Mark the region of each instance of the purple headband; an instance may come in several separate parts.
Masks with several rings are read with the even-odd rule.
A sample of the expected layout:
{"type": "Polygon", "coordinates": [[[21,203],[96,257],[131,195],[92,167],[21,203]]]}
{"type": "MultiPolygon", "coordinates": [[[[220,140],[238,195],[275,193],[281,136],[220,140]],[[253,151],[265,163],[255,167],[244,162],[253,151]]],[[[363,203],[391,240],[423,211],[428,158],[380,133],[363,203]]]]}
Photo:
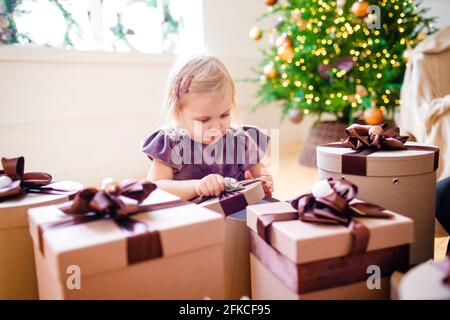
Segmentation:
{"type": "Polygon", "coordinates": [[[178,98],[180,97],[180,90],[181,88],[181,92],[185,93],[185,94],[189,92],[189,88],[193,78],[194,77],[192,73],[189,73],[184,82],[182,86],[181,85],[183,78],[184,77],[180,76],[176,79],[175,87],[174,85],[175,96],[178,98]]]}

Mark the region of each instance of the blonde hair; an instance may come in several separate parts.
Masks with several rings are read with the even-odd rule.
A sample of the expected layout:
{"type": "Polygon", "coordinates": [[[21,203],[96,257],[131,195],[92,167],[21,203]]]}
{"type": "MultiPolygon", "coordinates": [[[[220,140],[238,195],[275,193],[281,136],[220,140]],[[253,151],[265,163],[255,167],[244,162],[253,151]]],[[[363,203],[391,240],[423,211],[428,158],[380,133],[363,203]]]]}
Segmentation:
{"type": "Polygon", "coordinates": [[[197,94],[212,93],[216,94],[219,100],[223,99],[227,94],[231,94],[233,103],[233,111],[235,111],[235,85],[225,65],[217,57],[202,55],[187,59],[179,58],[170,71],[167,87],[166,105],[167,116],[166,120],[170,123],[178,123],[178,114],[186,99],[189,94],[197,94]]]}

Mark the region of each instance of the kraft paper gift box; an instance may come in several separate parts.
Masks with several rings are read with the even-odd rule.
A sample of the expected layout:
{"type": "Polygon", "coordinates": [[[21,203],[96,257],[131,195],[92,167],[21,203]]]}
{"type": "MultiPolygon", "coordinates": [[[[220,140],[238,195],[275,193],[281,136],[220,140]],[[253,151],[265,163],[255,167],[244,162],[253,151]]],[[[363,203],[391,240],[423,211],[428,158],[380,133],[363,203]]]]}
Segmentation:
{"type": "MultiPolygon", "coordinates": [[[[223,299],[223,263],[224,222],[221,215],[186,201],[181,205],[134,214],[122,220],[104,219],[92,220],[85,223],[63,225],[65,221],[73,219],[55,205],[29,210],[30,232],[33,240],[40,299],[203,299],[207,297],[214,299],[223,299]],[[73,276],[79,276],[79,289],[73,280],[73,276]],[[61,220],[63,227],[54,227],[61,220]]],[[[144,200],[143,205],[159,205],[180,199],[157,188],[144,200]]]]}
{"type": "Polygon", "coordinates": [[[438,147],[406,142],[406,150],[367,150],[357,151],[349,147],[345,147],[340,143],[333,143],[317,147],[317,162],[319,179],[330,178],[345,178],[356,184],[359,188],[358,197],[362,200],[374,203],[393,211],[409,217],[414,220],[414,241],[410,247],[410,264],[417,264],[433,258],[434,248],[435,206],[436,172],[438,165],[438,147]]]}
{"type": "MultiPolygon", "coordinates": [[[[409,245],[413,238],[413,221],[407,217],[387,211],[394,216],[390,219],[353,218],[363,224],[371,231],[366,252],[358,254],[350,254],[353,238],[350,228],[340,225],[329,225],[303,222],[298,219],[271,223],[269,237],[270,246],[262,237],[258,221],[266,215],[290,215],[299,213],[287,202],[276,202],[272,203],[247,206],[247,223],[251,231],[251,278],[253,299],[389,299],[389,276],[393,271],[406,268],[408,264],[409,245]],[[371,275],[367,268],[372,265],[380,266],[380,289],[368,289],[367,281],[371,275]]],[[[355,199],[352,203],[362,202],[355,199]]]]}
{"type": "Polygon", "coordinates": [[[399,300],[398,293],[399,284],[404,275],[404,273],[397,271],[396,271],[391,275],[390,280],[390,299],[393,300],[399,300]]]}
{"type": "Polygon", "coordinates": [[[448,257],[443,261],[438,262],[430,260],[414,267],[401,277],[399,282],[397,295],[399,300],[450,300],[450,258],[448,257]]]}
{"type": "Polygon", "coordinates": [[[212,198],[198,204],[199,205],[219,213],[225,216],[225,278],[225,299],[239,299],[245,296],[251,297],[250,271],[249,250],[249,238],[245,215],[242,211],[250,204],[255,204],[261,201],[265,196],[264,190],[260,181],[256,181],[245,186],[243,190],[225,193],[220,197],[212,198]]]}
{"type": "Polygon", "coordinates": [[[1,158],[3,168],[0,172],[2,183],[0,187],[0,300],[7,299],[37,299],[38,295],[32,241],[28,229],[28,221],[27,212],[30,208],[66,202],[76,191],[81,189],[82,185],[76,182],[68,181],[52,182],[52,178],[49,174],[41,172],[24,173],[25,163],[24,157],[16,157],[12,158],[1,158]]]}

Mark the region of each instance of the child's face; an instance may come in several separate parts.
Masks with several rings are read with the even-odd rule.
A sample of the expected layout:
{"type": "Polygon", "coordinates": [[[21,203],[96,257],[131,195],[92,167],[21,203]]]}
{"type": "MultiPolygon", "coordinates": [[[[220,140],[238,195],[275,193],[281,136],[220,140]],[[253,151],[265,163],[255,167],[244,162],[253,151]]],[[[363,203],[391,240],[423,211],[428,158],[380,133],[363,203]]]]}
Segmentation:
{"type": "Polygon", "coordinates": [[[233,107],[233,100],[231,94],[226,94],[223,99],[218,98],[217,95],[210,93],[191,95],[181,108],[179,116],[182,127],[187,130],[191,138],[196,141],[206,144],[214,143],[216,141],[226,133],[230,126],[231,120],[231,116],[230,114],[233,107]]]}

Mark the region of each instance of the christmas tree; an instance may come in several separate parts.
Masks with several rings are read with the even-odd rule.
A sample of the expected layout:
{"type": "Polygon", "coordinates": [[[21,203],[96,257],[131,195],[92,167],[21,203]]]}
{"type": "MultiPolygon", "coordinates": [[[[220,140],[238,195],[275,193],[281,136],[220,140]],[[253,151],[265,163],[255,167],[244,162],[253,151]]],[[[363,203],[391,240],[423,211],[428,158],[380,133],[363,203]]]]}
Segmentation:
{"type": "Polygon", "coordinates": [[[258,106],[281,100],[283,117],[288,115],[293,122],[300,121],[304,115],[313,114],[320,118],[324,114],[333,114],[340,123],[351,123],[362,117],[370,124],[377,124],[383,121],[383,113],[392,118],[394,108],[400,104],[400,90],[403,79],[407,57],[410,50],[428,34],[434,31],[432,24],[433,18],[423,17],[427,10],[412,0],[361,0],[357,1],[343,0],[328,1],[322,0],[265,0],[269,11],[262,15],[258,21],[277,17],[275,25],[264,32],[256,25],[250,32],[250,37],[254,40],[260,40],[264,34],[268,35],[270,46],[262,51],[261,68],[255,71],[261,76],[253,80],[261,83],[258,91],[259,101],[258,106]]]}

